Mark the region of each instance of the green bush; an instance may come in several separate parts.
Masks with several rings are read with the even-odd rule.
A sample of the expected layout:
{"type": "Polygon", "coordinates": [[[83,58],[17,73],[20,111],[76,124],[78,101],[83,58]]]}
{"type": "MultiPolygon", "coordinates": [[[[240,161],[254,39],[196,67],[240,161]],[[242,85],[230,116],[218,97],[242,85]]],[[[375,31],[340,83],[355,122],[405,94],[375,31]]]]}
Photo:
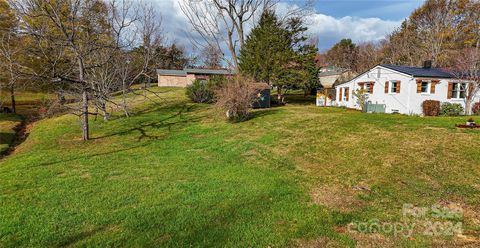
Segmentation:
{"type": "Polygon", "coordinates": [[[211,103],[214,101],[215,91],[218,88],[225,82],[225,78],[221,76],[213,76],[206,80],[202,79],[198,79],[194,80],[192,84],[187,86],[186,90],[186,94],[193,102],[202,103],[211,103]]]}
{"type": "Polygon", "coordinates": [[[463,114],[464,110],[463,106],[461,104],[457,103],[455,103],[443,102],[441,106],[441,114],[447,116],[458,116],[462,114],[463,114]]]}

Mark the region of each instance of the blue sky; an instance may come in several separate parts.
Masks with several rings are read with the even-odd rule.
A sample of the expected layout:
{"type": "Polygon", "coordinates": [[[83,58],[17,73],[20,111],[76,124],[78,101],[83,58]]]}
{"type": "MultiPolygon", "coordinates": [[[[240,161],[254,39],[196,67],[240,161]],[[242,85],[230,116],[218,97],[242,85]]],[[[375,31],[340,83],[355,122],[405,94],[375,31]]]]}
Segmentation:
{"type": "MultiPolygon", "coordinates": [[[[401,20],[409,16],[412,11],[420,6],[425,1],[421,0],[346,0],[318,0],[315,6],[316,12],[339,18],[346,16],[354,16],[362,18],[370,18],[375,17],[386,20],[401,20]]],[[[299,1],[285,1],[288,2],[301,2],[299,1]]]]}
{"type": "MultiPolygon", "coordinates": [[[[315,7],[315,13],[308,17],[308,21],[309,35],[318,37],[319,41],[318,48],[323,52],[331,47],[337,42],[343,38],[350,38],[356,43],[380,41],[382,39],[400,25],[403,20],[409,16],[412,11],[422,5],[423,0],[317,0],[315,7]]],[[[167,35],[169,42],[184,46],[190,52],[192,46],[191,42],[187,37],[187,33],[191,33],[189,24],[179,7],[179,1],[187,1],[185,0],[150,0],[158,6],[158,11],[163,17],[163,27],[167,35]]],[[[300,0],[281,0],[277,8],[287,8],[294,5],[300,5],[304,2],[300,0]]]]}

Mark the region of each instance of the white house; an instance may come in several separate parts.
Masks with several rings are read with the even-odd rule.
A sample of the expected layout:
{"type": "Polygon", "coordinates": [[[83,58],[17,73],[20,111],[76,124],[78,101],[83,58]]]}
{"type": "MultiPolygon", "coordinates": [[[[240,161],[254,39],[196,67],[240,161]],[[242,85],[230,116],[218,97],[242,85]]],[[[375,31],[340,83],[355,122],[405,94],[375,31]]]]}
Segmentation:
{"type": "MultiPolygon", "coordinates": [[[[417,114],[422,115],[422,103],[426,100],[436,100],[442,102],[458,103],[465,107],[465,102],[466,82],[455,78],[452,74],[437,68],[432,68],[427,61],[424,67],[411,67],[392,65],[378,65],[347,82],[336,85],[336,98],[335,105],[351,108],[360,109],[357,99],[352,94],[358,89],[365,89],[367,92],[367,102],[381,106],[386,113],[417,114]]],[[[479,101],[480,95],[477,95],[473,101],[479,101]]]]}

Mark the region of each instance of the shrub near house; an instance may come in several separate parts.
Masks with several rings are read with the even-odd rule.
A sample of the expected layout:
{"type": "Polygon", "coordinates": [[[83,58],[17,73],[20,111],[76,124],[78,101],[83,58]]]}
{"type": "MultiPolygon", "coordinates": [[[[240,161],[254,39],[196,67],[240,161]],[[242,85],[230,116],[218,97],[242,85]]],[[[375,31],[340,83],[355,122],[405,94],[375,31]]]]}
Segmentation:
{"type": "Polygon", "coordinates": [[[453,103],[445,102],[441,104],[441,114],[447,116],[458,116],[464,113],[464,109],[462,105],[457,103],[453,103]]]}

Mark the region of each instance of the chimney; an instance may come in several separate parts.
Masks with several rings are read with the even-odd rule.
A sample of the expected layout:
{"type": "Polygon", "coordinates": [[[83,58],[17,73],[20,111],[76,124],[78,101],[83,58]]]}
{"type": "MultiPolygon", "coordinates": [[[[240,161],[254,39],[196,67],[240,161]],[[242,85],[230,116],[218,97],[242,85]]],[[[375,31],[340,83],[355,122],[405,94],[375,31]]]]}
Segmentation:
{"type": "Polygon", "coordinates": [[[431,69],[432,67],[432,62],[431,60],[427,60],[423,62],[423,68],[426,69],[431,69]]]}

